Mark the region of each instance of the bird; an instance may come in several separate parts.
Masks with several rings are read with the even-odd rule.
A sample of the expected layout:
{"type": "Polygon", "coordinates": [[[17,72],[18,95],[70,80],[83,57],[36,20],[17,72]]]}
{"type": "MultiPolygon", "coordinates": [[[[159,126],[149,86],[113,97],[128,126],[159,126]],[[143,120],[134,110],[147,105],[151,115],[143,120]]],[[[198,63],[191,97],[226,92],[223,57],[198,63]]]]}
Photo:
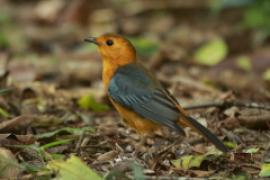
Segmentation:
{"type": "Polygon", "coordinates": [[[180,134],[185,135],[184,127],[190,127],[198,132],[216,146],[216,148],[225,153],[229,151],[220,139],[209,130],[192,117],[185,111],[174,97],[155,77],[152,73],[143,66],[143,62],[139,62],[136,54],[136,50],[129,40],[120,35],[111,33],[107,33],[97,37],[88,37],[84,39],[87,42],[93,43],[97,46],[102,59],[102,82],[109,98],[112,104],[127,125],[134,129],[140,134],[150,134],[164,126],[180,134]]]}

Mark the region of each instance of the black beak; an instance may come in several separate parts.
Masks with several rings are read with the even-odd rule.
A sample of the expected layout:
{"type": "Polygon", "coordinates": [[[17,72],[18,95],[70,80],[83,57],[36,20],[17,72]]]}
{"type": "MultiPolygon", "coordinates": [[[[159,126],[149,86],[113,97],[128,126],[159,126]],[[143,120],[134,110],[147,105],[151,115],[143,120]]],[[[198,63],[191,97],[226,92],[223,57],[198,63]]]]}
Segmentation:
{"type": "Polygon", "coordinates": [[[85,38],[84,41],[91,43],[93,43],[97,45],[99,45],[95,37],[87,37],[89,38],[85,38]]]}

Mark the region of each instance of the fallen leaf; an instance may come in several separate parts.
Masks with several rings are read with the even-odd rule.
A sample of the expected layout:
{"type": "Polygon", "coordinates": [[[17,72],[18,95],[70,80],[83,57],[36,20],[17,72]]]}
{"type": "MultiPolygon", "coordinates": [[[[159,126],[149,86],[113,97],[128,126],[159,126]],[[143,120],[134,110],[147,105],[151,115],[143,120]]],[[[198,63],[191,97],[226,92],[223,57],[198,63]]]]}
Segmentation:
{"type": "Polygon", "coordinates": [[[263,74],[263,79],[265,80],[270,81],[270,69],[267,69],[263,74]]]}
{"type": "Polygon", "coordinates": [[[200,167],[201,163],[205,160],[206,156],[202,155],[185,155],[187,156],[182,156],[182,157],[176,160],[171,161],[173,165],[177,168],[181,168],[182,169],[187,170],[194,167],[200,167]]]}
{"type": "Polygon", "coordinates": [[[96,112],[101,112],[109,110],[109,106],[105,104],[99,103],[97,102],[93,96],[87,95],[86,96],[82,96],[78,101],[78,104],[80,108],[85,109],[90,109],[96,112]]]}
{"type": "Polygon", "coordinates": [[[20,178],[18,177],[21,171],[20,165],[18,163],[15,157],[10,150],[4,148],[0,148],[0,178],[3,179],[10,179],[11,177],[15,179],[20,178]]]}
{"type": "Polygon", "coordinates": [[[235,149],[237,146],[238,145],[234,142],[229,141],[225,141],[224,143],[226,146],[227,147],[231,149],[235,149]]]}
{"type": "Polygon", "coordinates": [[[243,126],[254,129],[268,129],[268,125],[270,118],[270,112],[266,110],[258,109],[243,109],[237,113],[239,113],[239,114],[237,118],[240,124],[243,126]]]}
{"type": "Polygon", "coordinates": [[[231,118],[235,118],[238,112],[239,112],[239,108],[234,106],[232,107],[231,107],[225,110],[224,113],[225,115],[231,118]]]}
{"type": "Polygon", "coordinates": [[[270,177],[270,163],[265,163],[261,165],[261,170],[259,174],[260,177],[270,177]]]}
{"type": "Polygon", "coordinates": [[[252,153],[250,154],[255,153],[256,153],[261,149],[257,147],[249,147],[251,148],[247,148],[242,151],[245,153],[252,153]]]}
{"type": "Polygon", "coordinates": [[[144,172],[143,171],[143,167],[142,167],[138,164],[137,163],[133,163],[132,167],[133,171],[133,173],[134,177],[132,178],[140,180],[145,180],[144,172]]]}
{"type": "Polygon", "coordinates": [[[93,179],[97,180],[101,180],[102,178],[98,175],[89,167],[84,163],[83,163],[81,159],[73,155],[65,161],[59,160],[54,160],[49,162],[47,166],[48,168],[57,172],[57,179],[60,180],[78,180],[76,179],[85,180],[93,179]]]}
{"type": "Polygon", "coordinates": [[[34,136],[30,134],[26,135],[18,135],[11,133],[7,134],[0,134],[0,146],[10,145],[21,144],[31,144],[35,142],[35,140],[34,136]]]}
{"type": "Polygon", "coordinates": [[[33,118],[34,117],[23,115],[21,116],[19,116],[14,118],[10,120],[6,120],[0,123],[0,131],[10,131],[11,129],[18,128],[22,126],[26,126],[32,122],[33,118]]]}
{"type": "Polygon", "coordinates": [[[114,159],[112,158],[115,158],[117,154],[117,151],[113,150],[111,151],[109,151],[105,153],[100,155],[100,156],[97,157],[97,161],[109,161],[114,159]]]}
{"type": "Polygon", "coordinates": [[[212,66],[217,64],[223,60],[226,56],[228,53],[228,49],[227,45],[224,41],[224,40],[220,38],[216,38],[216,39],[211,40],[203,46],[198,49],[195,53],[194,58],[196,62],[200,64],[212,66]]]}
{"type": "Polygon", "coordinates": [[[12,89],[10,88],[3,88],[5,89],[0,89],[0,95],[2,96],[8,94],[12,92],[12,89]]]}
{"type": "Polygon", "coordinates": [[[195,177],[208,177],[215,172],[213,171],[209,171],[195,170],[189,170],[189,172],[190,172],[195,175],[197,176],[195,177]]]}
{"type": "Polygon", "coordinates": [[[10,113],[8,112],[4,109],[0,107],[0,116],[6,118],[10,117],[10,113]]]}
{"type": "Polygon", "coordinates": [[[252,67],[251,60],[248,56],[241,56],[237,58],[236,61],[237,66],[246,71],[250,71],[252,67]]]}
{"type": "Polygon", "coordinates": [[[64,160],[65,156],[65,155],[58,153],[52,153],[50,154],[54,160],[64,160]]]}
{"type": "Polygon", "coordinates": [[[5,48],[9,47],[10,43],[7,37],[5,32],[1,31],[0,32],[0,48],[5,48]]]}

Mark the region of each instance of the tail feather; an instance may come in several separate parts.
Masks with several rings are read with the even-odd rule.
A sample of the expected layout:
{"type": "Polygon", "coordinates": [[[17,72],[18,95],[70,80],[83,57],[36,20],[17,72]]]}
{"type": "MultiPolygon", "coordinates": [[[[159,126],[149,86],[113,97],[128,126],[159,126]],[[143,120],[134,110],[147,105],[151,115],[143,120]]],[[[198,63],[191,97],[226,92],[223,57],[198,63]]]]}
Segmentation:
{"type": "Polygon", "coordinates": [[[216,135],[215,135],[202,125],[193,118],[189,116],[186,116],[185,121],[187,122],[184,122],[188,124],[192,127],[199,132],[206,138],[211,142],[220,150],[225,153],[229,151],[227,147],[218,139],[216,135]]]}

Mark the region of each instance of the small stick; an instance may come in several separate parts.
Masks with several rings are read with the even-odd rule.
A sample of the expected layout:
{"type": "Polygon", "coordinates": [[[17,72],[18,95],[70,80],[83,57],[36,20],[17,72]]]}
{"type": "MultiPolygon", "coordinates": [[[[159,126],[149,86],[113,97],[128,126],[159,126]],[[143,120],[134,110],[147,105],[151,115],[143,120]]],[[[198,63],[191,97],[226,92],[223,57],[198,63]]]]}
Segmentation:
{"type": "Polygon", "coordinates": [[[205,103],[196,105],[192,105],[186,106],[183,108],[187,110],[200,109],[205,108],[216,107],[221,108],[234,106],[239,107],[251,108],[256,109],[262,109],[270,111],[270,105],[258,104],[254,102],[248,103],[237,101],[221,101],[219,102],[213,102],[205,103]]]}

